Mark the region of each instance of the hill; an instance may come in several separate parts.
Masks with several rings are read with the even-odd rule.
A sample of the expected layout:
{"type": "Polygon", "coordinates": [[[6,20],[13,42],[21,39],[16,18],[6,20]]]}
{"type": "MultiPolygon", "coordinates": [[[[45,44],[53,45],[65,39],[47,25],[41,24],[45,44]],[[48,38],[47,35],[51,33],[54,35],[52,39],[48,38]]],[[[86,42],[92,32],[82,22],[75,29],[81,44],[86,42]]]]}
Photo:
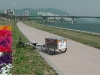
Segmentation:
{"type": "Polygon", "coordinates": [[[70,15],[70,14],[61,10],[52,8],[45,8],[47,9],[43,8],[35,9],[28,8],[24,8],[22,9],[16,9],[16,13],[19,15],[22,15],[23,12],[27,10],[28,10],[30,14],[37,14],[38,12],[42,12],[46,13],[49,12],[54,14],[63,15],[70,15]]]}
{"type": "MultiPolygon", "coordinates": [[[[42,12],[46,13],[49,12],[54,14],[63,15],[71,15],[71,14],[66,12],[59,9],[49,8],[44,8],[34,9],[28,8],[25,8],[21,9],[16,9],[16,15],[23,15],[21,14],[28,10],[30,14],[37,14],[38,12],[42,12]]],[[[78,22],[82,23],[86,22],[84,23],[87,23],[87,20],[83,19],[77,19],[78,22]]],[[[1,13],[4,13],[4,10],[0,10],[1,13]]]]}
{"type": "MultiPolygon", "coordinates": [[[[37,14],[39,12],[45,12],[45,13],[49,12],[54,14],[63,15],[70,15],[70,14],[64,11],[58,9],[50,8],[44,8],[34,9],[28,8],[25,8],[21,9],[16,9],[16,15],[23,15],[21,14],[25,12],[24,11],[28,10],[30,14],[37,14]]],[[[4,10],[0,10],[1,13],[4,13],[4,10]]]]}

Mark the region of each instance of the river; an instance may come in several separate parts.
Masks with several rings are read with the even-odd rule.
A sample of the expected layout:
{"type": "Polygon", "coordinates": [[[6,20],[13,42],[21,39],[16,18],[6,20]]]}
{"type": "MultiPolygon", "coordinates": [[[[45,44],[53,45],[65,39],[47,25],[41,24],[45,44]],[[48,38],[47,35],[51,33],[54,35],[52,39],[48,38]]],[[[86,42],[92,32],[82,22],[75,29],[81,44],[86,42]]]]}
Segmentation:
{"type": "Polygon", "coordinates": [[[80,24],[74,24],[63,22],[56,22],[52,23],[45,23],[45,25],[52,26],[60,27],[65,28],[78,30],[91,32],[98,33],[100,33],[100,24],[98,23],[90,23],[82,24],[84,23],[80,24]]]}

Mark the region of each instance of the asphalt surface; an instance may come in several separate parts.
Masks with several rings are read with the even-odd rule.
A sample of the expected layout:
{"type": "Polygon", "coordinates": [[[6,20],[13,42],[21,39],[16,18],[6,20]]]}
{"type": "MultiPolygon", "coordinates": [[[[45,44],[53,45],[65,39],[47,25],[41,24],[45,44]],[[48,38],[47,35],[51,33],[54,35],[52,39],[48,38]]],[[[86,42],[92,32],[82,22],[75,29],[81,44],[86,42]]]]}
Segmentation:
{"type": "MultiPolygon", "coordinates": [[[[52,67],[54,67],[60,75],[100,75],[100,49],[97,49],[83,44],[73,41],[69,39],[67,39],[67,48],[68,48],[67,52],[63,53],[61,53],[58,51],[56,51],[55,55],[48,55],[45,51],[39,50],[39,52],[46,60],[52,67]]],[[[21,32],[25,35],[27,39],[31,42],[42,44],[46,43],[45,42],[45,38],[50,37],[61,37],[47,32],[42,31],[26,25],[20,22],[18,22],[17,25],[21,32]]]]}

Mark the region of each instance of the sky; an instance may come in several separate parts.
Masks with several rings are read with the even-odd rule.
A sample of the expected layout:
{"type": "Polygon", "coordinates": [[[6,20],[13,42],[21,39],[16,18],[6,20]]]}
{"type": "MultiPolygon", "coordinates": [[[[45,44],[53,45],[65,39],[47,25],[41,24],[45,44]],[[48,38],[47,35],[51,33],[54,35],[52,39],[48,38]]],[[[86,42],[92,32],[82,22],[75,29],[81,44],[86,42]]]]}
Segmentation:
{"type": "Polygon", "coordinates": [[[34,9],[41,8],[53,8],[62,10],[68,13],[73,15],[74,16],[100,16],[100,0],[0,0],[0,10],[12,9],[16,8],[14,9],[30,8],[34,9]],[[15,1],[15,6],[14,4],[15,1]]]}

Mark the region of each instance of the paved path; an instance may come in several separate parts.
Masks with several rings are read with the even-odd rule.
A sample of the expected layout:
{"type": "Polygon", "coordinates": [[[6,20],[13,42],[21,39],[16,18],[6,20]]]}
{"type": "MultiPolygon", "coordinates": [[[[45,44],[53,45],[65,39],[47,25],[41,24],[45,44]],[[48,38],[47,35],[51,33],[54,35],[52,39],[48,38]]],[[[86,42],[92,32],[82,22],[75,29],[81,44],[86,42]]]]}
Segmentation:
{"type": "MultiPolygon", "coordinates": [[[[62,54],[58,52],[54,55],[51,56],[43,52],[39,52],[43,55],[50,65],[54,67],[60,75],[100,75],[100,50],[86,45],[73,41],[68,39],[67,46],[68,50],[67,52],[62,54]]],[[[59,37],[50,33],[45,32],[40,30],[38,30],[32,27],[30,27],[20,22],[18,23],[17,24],[22,33],[26,36],[28,40],[32,42],[36,42],[40,44],[44,44],[45,40],[43,40],[47,37],[56,37],[54,36],[59,37]]]]}

